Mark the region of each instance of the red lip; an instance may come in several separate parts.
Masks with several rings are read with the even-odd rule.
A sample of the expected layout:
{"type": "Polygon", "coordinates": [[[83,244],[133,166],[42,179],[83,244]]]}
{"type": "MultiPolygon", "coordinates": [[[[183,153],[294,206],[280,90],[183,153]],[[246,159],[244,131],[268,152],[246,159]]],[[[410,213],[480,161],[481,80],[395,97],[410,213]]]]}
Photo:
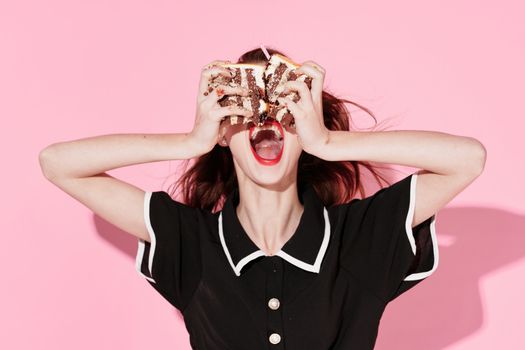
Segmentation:
{"type": "Polygon", "coordinates": [[[262,124],[265,125],[274,125],[279,128],[282,136],[283,134],[283,146],[281,150],[276,158],[271,160],[260,157],[255,151],[253,147],[251,145],[251,137],[255,128],[256,128],[256,125],[250,127],[249,132],[249,136],[250,148],[254,156],[257,160],[260,163],[264,165],[273,165],[277,164],[280,160],[282,156],[284,148],[284,132],[281,124],[275,120],[273,119],[268,119],[262,124]]]}

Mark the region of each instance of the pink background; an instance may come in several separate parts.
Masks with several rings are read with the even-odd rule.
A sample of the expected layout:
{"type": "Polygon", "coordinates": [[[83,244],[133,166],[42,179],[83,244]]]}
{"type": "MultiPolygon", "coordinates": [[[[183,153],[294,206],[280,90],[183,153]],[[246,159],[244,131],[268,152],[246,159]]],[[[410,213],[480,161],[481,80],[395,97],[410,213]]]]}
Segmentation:
{"type": "MultiPolygon", "coordinates": [[[[489,150],[485,172],[469,187],[438,213],[437,228],[440,252],[439,268],[431,277],[390,304],[381,323],[376,349],[522,349],[525,284],[525,219],[523,175],[525,163],[517,152],[524,149],[525,26],[523,2],[502,0],[490,5],[476,1],[444,1],[431,3],[418,1],[374,2],[353,1],[283,2],[216,1],[212,2],[124,1],[18,1],[0,3],[0,113],[2,120],[3,246],[0,263],[3,268],[0,302],[0,346],[5,349],[190,349],[182,317],[135,272],[136,239],[101,219],[43,178],[38,163],[38,151],[52,143],[103,134],[189,132],[193,126],[197,85],[201,67],[215,59],[236,60],[240,54],[262,43],[282,50],[299,62],[314,60],[327,70],[325,88],[371,108],[380,120],[391,119],[392,129],[422,129],[475,137],[489,150]]],[[[153,163],[113,170],[111,174],[149,190],[165,189],[176,177],[164,178],[176,170],[177,161],[153,163]]],[[[361,111],[352,116],[365,127],[372,121],[361,111]]]]}

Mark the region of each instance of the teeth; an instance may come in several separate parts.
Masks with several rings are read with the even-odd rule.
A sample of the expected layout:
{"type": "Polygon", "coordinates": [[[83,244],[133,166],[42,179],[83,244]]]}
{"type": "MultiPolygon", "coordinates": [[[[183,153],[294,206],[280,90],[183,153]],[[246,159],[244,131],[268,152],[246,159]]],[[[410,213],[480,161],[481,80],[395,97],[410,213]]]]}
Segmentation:
{"type": "Polygon", "coordinates": [[[253,140],[259,132],[259,131],[266,130],[271,130],[275,132],[278,136],[280,138],[282,138],[282,134],[280,129],[276,126],[274,125],[272,125],[268,127],[260,128],[256,127],[254,131],[253,132],[251,139],[253,140]]]}

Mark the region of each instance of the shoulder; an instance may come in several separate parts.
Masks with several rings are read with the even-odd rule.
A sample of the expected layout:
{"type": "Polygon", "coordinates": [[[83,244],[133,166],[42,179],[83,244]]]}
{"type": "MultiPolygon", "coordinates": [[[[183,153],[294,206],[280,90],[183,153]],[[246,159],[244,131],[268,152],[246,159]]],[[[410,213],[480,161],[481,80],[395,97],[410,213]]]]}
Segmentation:
{"type": "Polygon", "coordinates": [[[145,193],[144,202],[144,215],[147,223],[150,223],[154,229],[172,232],[179,232],[184,235],[198,235],[213,240],[216,235],[219,212],[214,213],[206,209],[191,206],[173,198],[165,191],[153,191],[145,193]]]}
{"type": "Polygon", "coordinates": [[[369,216],[377,214],[383,213],[401,204],[408,204],[410,199],[411,193],[414,191],[413,186],[415,185],[414,174],[410,174],[402,179],[388,186],[381,188],[373,194],[363,198],[354,198],[350,201],[332,206],[328,209],[332,216],[340,220],[362,217],[365,213],[369,216]]]}
{"type": "Polygon", "coordinates": [[[218,216],[218,214],[215,214],[208,210],[188,205],[180,201],[175,199],[165,191],[145,191],[144,201],[145,207],[151,212],[157,212],[161,215],[179,215],[181,220],[196,220],[200,218],[218,216]]]}

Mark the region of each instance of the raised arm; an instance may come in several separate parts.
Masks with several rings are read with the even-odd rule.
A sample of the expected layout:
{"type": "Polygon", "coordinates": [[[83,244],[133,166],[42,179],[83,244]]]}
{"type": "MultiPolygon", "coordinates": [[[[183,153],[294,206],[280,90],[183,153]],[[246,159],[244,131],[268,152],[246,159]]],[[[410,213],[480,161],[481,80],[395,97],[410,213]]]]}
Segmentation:
{"type": "Polygon", "coordinates": [[[65,192],[82,203],[98,215],[123,230],[143,240],[150,241],[144,221],[144,191],[136,186],[110,176],[106,171],[117,168],[135,164],[166,160],[189,159],[197,156],[202,153],[191,141],[186,134],[120,134],[104,135],[53,144],[40,151],[39,159],[42,171],[46,178],[65,192]]]}
{"type": "Polygon", "coordinates": [[[114,225],[146,241],[151,242],[144,220],[144,191],[133,185],[113,177],[104,172],[112,169],[136,164],[167,160],[191,159],[211,151],[218,141],[220,123],[228,116],[235,115],[249,116],[252,112],[242,107],[234,106],[221,107],[217,101],[225,95],[247,94],[246,88],[221,86],[209,91],[208,84],[211,78],[219,74],[230,75],[229,71],[216,65],[218,61],[214,61],[202,70],[197,100],[196,116],[191,133],[159,134],[122,134],[104,135],[53,144],[40,151],[39,160],[44,176],[68,194],[114,225]]]}
{"type": "Polygon", "coordinates": [[[316,150],[315,155],[323,159],[332,161],[343,160],[350,160],[380,162],[421,168],[422,170],[418,172],[413,227],[430,217],[437,212],[478,177],[483,171],[486,158],[486,150],[481,142],[473,138],[453,135],[441,132],[412,130],[399,130],[370,132],[336,131],[331,130],[326,144],[316,150]]]}
{"type": "Polygon", "coordinates": [[[324,68],[312,61],[306,61],[295,71],[305,73],[313,78],[310,91],[304,82],[296,81],[288,81],[285,85],[285,91],[294,90],[301,96],[298,102],[282,97],[277,99],[288,107],[294,116],[298,138],[305,151],[322,159],[330,161],[367,161],[396,164],[421,168],[422,170],[418,172],[413,227],[427,219],[437,212],[479,176],[484,168],[486,157],[486,150],[481,142],[473,138],[453,135],[441,132],[418,130],[401,130],[362,132],[358,131],[328,130],[324,124],[322,91],[325,73],[324,68]]]}

